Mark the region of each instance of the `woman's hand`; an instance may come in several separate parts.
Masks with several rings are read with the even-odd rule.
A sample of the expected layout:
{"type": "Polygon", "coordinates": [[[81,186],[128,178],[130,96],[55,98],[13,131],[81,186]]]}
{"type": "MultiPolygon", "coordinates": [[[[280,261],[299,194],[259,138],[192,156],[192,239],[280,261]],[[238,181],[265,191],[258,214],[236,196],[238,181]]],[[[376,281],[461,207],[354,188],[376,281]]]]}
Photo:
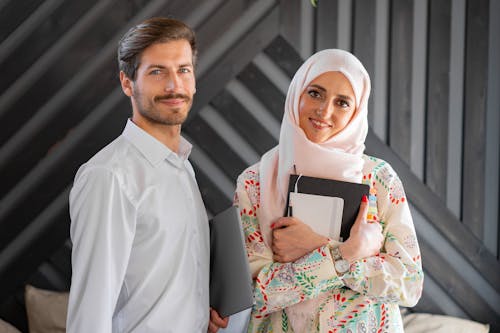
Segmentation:
{"type": "Polygon", "coordinates": [[[272,248],[274,255],[273,257],[275,261],[283,263],[292,262],[298,259],[316,249],[327,244],[329,239],[316,233],[306,224],[295,218],[291,217],[283,217],[278,219],[271,225],[272,231],[272,248]]]}
{"type": "Polygon", "coordinates": [[[228,324],[229,320],[229,317],[223,318],[221,318],[217,311],[211,308],[210,309],[210,319],[208,329],[208,333],[216,333],[219,329],[220,328],[226,328],[228,324]]]}
{"type": "Polygon", "coordinates": [[[368,201],[365,196],[362,201],[358,215],[356,220],[350,231],[350,235],[348,239],[338,247],[344,259],[348,260],[350,262],[378,254],[384,242],[384,238],[381,225],[377,222],[367,222],[366,218],[368,210],[368,201]]]}

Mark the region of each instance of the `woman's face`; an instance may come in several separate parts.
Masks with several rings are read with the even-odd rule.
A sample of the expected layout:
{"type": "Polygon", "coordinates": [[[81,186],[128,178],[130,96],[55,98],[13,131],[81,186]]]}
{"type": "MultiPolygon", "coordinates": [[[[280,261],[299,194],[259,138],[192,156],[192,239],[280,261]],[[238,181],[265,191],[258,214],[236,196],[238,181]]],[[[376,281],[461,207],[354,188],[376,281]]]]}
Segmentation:
{"type": "Polygon", "coordinates": [[[340,72],[329,71],[322,74],[310,82],[302,93],[299,102],[299,124],[309,140],[316,143],[321,143],[326,141],[344,129],[355,113],[355,96],[351,85],[347,78],[340,72]]]}

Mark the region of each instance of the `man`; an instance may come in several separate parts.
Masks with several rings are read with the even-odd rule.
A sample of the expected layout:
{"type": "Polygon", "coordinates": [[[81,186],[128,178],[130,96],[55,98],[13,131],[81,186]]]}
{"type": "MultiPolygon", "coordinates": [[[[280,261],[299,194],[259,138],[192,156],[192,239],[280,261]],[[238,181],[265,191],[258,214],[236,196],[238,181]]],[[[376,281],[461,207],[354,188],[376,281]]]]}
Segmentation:
{"type": "MultiPolygon", "coordinates": [[[[182,22],[172,19],[152,18],[130,29],[119,42],[118,53],[121,87],[131,101],[133,113],[121,135],[78,169],[70,196],[71,238],[73,243],[72,260],[73,275],[68,310],[67,331],[71,333],[107,332],[207,332],[209,320],[209,236],[207,216],[188,157],[192,147],[181,135],[181,125],[185,120],[191,107],[195,88],[194,64],[196,57],[196,46],[194,32],[182,22]]],[[[211,326],[216,329],[228,323],[213,313],[211,326]]]]}

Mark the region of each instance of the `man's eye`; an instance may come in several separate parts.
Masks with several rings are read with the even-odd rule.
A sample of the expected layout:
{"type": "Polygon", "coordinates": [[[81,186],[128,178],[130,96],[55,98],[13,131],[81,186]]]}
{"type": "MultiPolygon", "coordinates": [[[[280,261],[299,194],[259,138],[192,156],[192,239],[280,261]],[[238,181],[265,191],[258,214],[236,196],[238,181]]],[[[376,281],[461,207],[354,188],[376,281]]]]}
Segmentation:
{"type": "Polygon", "coordinates": [[[191,71],[189,68],[185,67],[182,68],[181,67],[179,71],[182,73],[190,73],[191,71]]]}
{"type": "Polygon", "coordinates": [[[162,71],[158,69],[154,70],[153,70],[149,73],[152,75],[161,75],[162,73],[162,71]]]}

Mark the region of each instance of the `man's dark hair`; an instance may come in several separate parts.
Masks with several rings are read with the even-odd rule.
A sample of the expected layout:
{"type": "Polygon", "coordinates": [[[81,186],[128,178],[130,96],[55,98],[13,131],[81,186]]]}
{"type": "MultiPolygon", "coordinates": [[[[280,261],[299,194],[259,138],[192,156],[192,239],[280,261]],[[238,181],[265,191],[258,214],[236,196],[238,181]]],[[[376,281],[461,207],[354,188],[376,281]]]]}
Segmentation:
{"type": "Polygon", "coordinates": [[[119,41],[117,54],[118,58],[119,70],[124,72],[126,76],[132,80],[136,80],[136,73],[139,66],[142,53],[145,49],[153,44],[179,40],[186,40],[190,44],[193,56],[193,65],[195,64],[197,52],[195,36],[194,31],[184,23],[175,19],[156,17],[147,20],[131,28],[119,41]]]}

